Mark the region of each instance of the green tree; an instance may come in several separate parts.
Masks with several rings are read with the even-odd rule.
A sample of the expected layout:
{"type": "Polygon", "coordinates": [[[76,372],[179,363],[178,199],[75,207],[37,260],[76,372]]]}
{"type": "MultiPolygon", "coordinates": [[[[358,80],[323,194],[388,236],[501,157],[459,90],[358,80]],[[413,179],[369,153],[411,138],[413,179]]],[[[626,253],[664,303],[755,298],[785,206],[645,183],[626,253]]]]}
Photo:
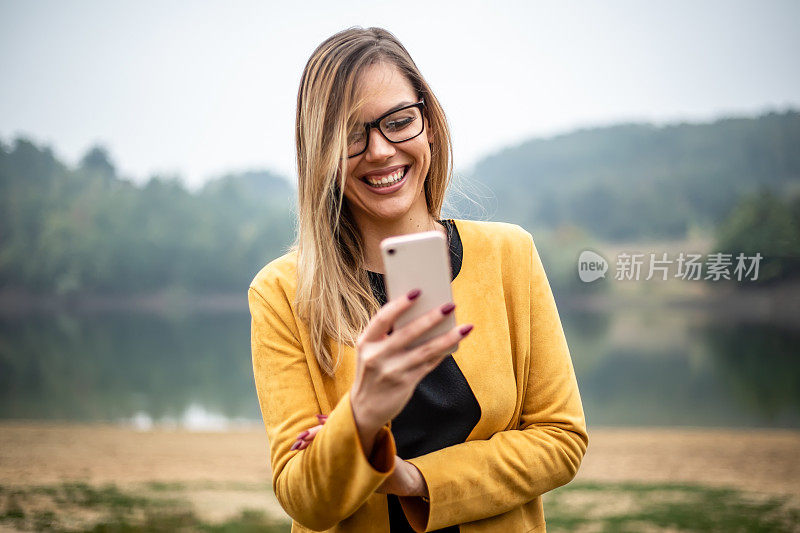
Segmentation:
{"type": "Polygon", "coordinates": [[[758,282],[767,283],[800,277],[800,218],[799,199],[795,198],[791,201],[784,200],[768,190],[762,190],[757,193],[745,196],[719,227],[717,237],[717,250],[733,254],[733,260],[740,251],[750,257],[760,252],[762,259],[759,268],[758,282]]]}

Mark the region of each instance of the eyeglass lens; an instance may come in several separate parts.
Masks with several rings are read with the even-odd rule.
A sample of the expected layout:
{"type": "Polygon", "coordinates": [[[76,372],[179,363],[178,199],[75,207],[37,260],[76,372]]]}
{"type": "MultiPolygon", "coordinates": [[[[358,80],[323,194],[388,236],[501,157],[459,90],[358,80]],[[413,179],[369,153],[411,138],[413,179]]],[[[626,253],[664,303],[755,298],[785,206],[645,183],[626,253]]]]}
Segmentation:
{"type": "MultiPolygon", "coordinates": [[[[382,133],[390,142],[397,143],[408,140],[422,133],[423,125],[420,107],[410,107],[395,112],[385,117],[380,121],[379,126],[382,133]]],[[[368,139],[366,128],[362,125],[358,130],[351,132],[348,138],[348,156],[352,157],[366,150],[368,139]]]]}

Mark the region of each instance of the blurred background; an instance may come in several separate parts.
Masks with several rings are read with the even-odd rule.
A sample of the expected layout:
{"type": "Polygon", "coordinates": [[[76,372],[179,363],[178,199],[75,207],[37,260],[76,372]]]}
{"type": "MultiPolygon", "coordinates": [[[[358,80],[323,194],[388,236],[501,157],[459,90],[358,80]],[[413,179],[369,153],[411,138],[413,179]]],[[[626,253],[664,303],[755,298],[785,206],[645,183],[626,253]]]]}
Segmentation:
{"type": "Polygon", "coordinates": [[[0,530],[288,531],[287,519],[271,492],[268,452],[252,377],[246,286],[261,267],[285,252],[295,233],[294,112],[301,71],[315,46],[335,32],[354,25],[385,27],[403,42],[442,103],[452,128],[456,171],[444,216],[518,223],[532,232],[554,292],[577,374],[590,434],[590,448],[575,481],[544,496],[549,531],[800,531],[800,143],[799,3],[793,1],[627,2],[306,2],[30,2],[2,0],[0,4],[0,514],[0,530]],[[667,279],[647,278],[650,254],[675,260],[682,254],[732,254],[731,279],[682,279],[674,262],[667,279]],[[610,263],[605,277],[587,284],[578,277],[578,257],[585,249],[598,253],[610,263]],[[644,253],[639,280],[614,275],[617,256],[644,253]],[[762,255],[757,275],[738,281],[732,270],[737,254],[762,255]]]}

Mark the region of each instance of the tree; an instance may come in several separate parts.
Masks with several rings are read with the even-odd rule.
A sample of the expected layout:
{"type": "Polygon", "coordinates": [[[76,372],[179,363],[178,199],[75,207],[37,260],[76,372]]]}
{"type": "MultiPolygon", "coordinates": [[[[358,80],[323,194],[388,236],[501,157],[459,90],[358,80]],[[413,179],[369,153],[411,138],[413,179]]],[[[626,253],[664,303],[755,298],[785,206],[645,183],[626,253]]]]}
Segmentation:
{"type": "Polygon", "coordinates": [[[784,200],[768,190],[763,189],[756,193],[745,196],[718,228],[717,250],[733,254],[733,260],[740,251],[748,257],[760,253],[763,258],[760,264],[758,282],[767,283],[800,277],[800,220],[799,197],[789,200],[784,200]]]}

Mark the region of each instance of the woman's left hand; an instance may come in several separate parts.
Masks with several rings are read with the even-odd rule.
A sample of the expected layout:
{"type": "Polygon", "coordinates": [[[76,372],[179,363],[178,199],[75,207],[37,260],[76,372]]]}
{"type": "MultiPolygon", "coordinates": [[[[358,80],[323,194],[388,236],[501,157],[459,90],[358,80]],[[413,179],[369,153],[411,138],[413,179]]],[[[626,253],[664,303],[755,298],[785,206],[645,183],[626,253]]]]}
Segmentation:
{"type": "Polygon", "coordinates": [[[292,450],[303,450],[312,442],[316,434],[323,426],[327,419],[327,415],[318,415],[316,417],[320,423],[317,425],[299,434],[291,449],[292,450]]]}
{"type": "Polygon", "coordinates": [[[392,473],[376,490],[377,493],[394,494],[400,496],[428,496],[427,486],[423,477],[418,469],[412,464],[404,460],[398,456],[395,456],[395,467],[392,473]]]}
{"type": "MultiPolygon", "coordinates": [[[[412,464],[395,455],[394,471],[375,491],[379,493],[394,494],[400,496],[428,496],[427,486],[423,477],[418,469],[412,464]]],[[[323,426],[327,419],[327,415],[316,415],[320,423],[299,435],[291,450],[302,450],[309,446],[318,432],[323,426]]]]}

